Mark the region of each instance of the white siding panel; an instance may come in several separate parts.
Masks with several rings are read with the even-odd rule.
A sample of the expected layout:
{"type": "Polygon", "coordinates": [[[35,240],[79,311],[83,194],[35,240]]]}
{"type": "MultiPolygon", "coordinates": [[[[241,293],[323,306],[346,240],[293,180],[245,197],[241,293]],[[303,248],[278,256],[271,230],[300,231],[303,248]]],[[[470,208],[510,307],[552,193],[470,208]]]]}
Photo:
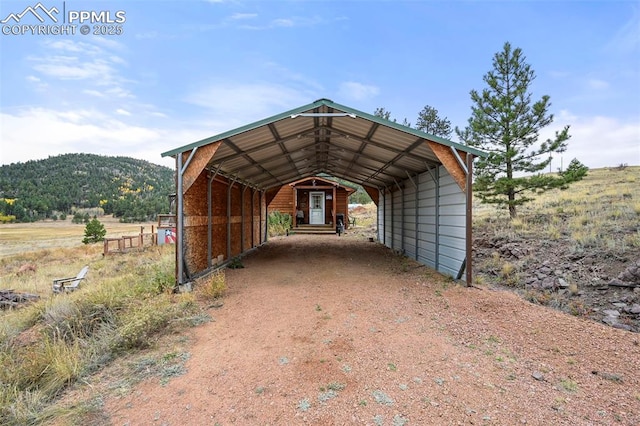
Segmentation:
{"type": "Polygon", "coordinates": [[[385,223],[384,219],[385,209],[384,196],[382,191],[378,191],[378,201],[379,199],[377,210],[377,238],[379,242],[383,242],[383,238],[385,230],[385,223]]]}
{"type": "Polygon", "coordinates": [[[391,209],[392,201],[392,197],[390,192],[385,190],[385,239],[385,243],[388,247],[392,247],[392,234],[393,230],[392,215],[392,207],[391,209]]]}
{"type": "Polygon", "coordinates": [[[434,169],[398,183],[405,189],[394,188],[393,192],[386,191],[380,193],[380,205],[378,209],[378,220],[379,238],[387,246],[396,250],[403,250],[406,255],[442,273],[456,277],[465,257],[466,219],[466,197],[444,166],[434,169]]]}
{"type": "Polygon", "coordinates": [[[465,257],[466,223],[466,199],[464,194],[444,167],[440,167],[439,195],[438,250],[438,270],[443,273],[456,277],[465,257]]]}
{"type": "Polygon", "coordinates": [[[464,243],[465,235],[465,228],[461,227],[441,226],[440,229],[441,243],[444,244],[442,239],[445,237],[449,237],[457,240],[454,244],[457,248],[460,244],[464,249],[465,245],[464,243]]]}
{"type": "Polygon", "coordinates": [[[457,215],[451,215],[449,216],[445,215],[440,217],[440,225],[446,226],[450,226],[465,227],[466,223],[465,218],[465,216],[457,215]]]}

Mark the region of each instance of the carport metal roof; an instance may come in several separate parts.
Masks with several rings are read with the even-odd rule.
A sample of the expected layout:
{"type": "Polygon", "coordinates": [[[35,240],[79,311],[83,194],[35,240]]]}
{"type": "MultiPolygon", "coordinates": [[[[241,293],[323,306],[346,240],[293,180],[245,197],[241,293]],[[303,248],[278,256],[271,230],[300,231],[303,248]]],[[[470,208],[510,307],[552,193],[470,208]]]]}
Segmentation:
{"type": "Polygon", "coordinates": [[[485,155],[481,151],[333,102],[327,99],[320,99],[310,104],[162,153],[162,157],[175,156],[209,146],[205,167],[252,187],[263,190],[281,186],[307,177],[324,173],[368,187],[384,188],[441,164],[445,165],[461,187],[465,188],[466,165],[462,153],[469,153],[475,156],[485,155]]]}

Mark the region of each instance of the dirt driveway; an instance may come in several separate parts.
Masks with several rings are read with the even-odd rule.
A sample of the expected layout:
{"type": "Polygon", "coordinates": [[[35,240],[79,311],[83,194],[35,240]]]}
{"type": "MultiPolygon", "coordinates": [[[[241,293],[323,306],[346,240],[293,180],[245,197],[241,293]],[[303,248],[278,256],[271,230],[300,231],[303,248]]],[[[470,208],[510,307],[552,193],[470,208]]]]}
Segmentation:
{"type": "Polygon", "coordinates": [[[228,292],[222,308],[210,310],[213,321],[190,331],[189,359],[186,373],[162,385],[157,378],[146,380],[126,395],[108,398],[104,408],[113,425],[427,425],[436,424],[547,425],[640,424],[640,336],[525,302],[513,294],[493,290],[461,287],[419,265],[394,255],[380,244],[353,237],[294,235],[275,239],[242,260],[246,268],[227,271],[228,292]]]}

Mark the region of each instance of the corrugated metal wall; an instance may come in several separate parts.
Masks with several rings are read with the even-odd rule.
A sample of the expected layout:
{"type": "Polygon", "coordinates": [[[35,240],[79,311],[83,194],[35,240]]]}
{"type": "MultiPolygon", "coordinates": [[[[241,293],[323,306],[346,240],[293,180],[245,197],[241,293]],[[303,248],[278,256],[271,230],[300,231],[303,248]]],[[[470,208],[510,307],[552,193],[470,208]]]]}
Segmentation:
{"type": "Polygon", "coordinates": [[[443,165],[398,183],[395,187],[380,192],[380,202],[378,208],[378,238],[383,244],[440,272],[456,277],[465,257],[465,223],[466,201],[464,194],[443,165]]]}

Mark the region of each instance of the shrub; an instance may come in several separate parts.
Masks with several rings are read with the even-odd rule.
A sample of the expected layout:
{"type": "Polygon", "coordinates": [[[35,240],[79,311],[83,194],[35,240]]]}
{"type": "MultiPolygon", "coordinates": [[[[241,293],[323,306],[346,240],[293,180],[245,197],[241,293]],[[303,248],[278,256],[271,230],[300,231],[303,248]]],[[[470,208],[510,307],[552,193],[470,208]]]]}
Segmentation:
{"type": "Polygon", "coordinates": [[[274,211],[268,215],[268,230],[269,236],[285,235],[292,226],[292,216],[286,213],[282,213],[278,211],[274,211]]]}
{"type": "Polygon", "coordinates": [[[243,265],[241,260],[240,257],[235,257],[227,264],[227,268],[232,269],[240,269],[244,268],[244,265],[243,265]]]}
{"type": "Polygon", "coordinates": [[[551,298],[551,294],[546,291],[528,290],[523,295],[524,299],[532,303],[542,305],[549,305],[551,298]]]}
{"type": "Polygon", "coordinates": [[[16,221],[16,216],[14,215],[8,215],[0,214],[0,223],[12,223],[16,221]]]}
{"type": "Polygon", "coordinates": [[[106,234],[106,230],[104,226],[101,222],[94,218],[88,222],[85,228],[84,234],[85,236],[82,241],[85,244],[94,243],[98,242],[103,241],[106,234]]]}
{"type": "Polygon", "coordinates": [[[206,300],[214,300],[223,296],[227,289],[224,271],[219,270],[212,273],[209,277],[209,279],[197,284],[196,290],[199,296],[206,300]]]}

